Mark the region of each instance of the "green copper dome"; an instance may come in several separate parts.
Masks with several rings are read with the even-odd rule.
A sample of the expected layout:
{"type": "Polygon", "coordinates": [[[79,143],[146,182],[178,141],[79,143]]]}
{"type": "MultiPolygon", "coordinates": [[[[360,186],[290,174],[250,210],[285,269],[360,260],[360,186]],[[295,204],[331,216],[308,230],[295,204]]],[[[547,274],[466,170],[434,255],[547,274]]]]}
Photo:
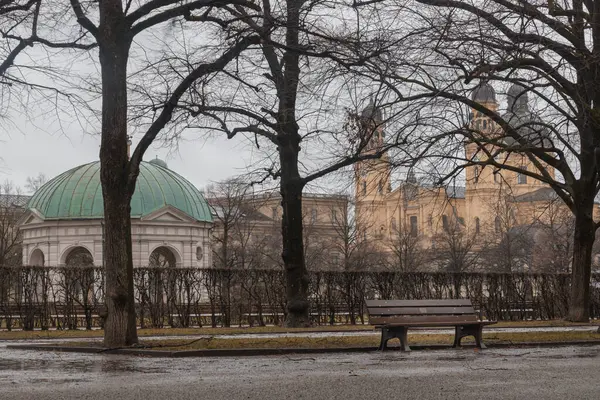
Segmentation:
{"type": "MultiPolygon", "coordinates": [[[[100,162],[95,162],[72,168],[42,186],[33,196],[28,204],[29,209],[37,210],[45,219],[96,219],[103,218],[103,201],[100,177],[100,162]]],[[[171,206],[199,221],[211,222],[212,218],[210,210],[206,201],[201,194],[190,182],[167,168],[154,163],[142,162],[134,194],[131,201],[131,218],[140,218],[167,206],[171,206]]]]}

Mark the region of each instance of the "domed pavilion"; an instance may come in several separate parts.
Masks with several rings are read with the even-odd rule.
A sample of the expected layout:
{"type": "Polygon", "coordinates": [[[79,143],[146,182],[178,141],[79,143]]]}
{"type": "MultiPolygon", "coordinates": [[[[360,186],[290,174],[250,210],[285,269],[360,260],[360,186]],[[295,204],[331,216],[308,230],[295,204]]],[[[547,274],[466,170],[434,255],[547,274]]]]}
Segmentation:
{"type": "MultiPolygon", "coordinates": [[[[211,257],[209,231],[212,226],[212,218],[210,208],[200,191],[186,179],[169,169],[164,161],[156,159],[149,162],[142,162],[131,204],[133,263],[136,267],[152,265],[191,268],[208,268],[211,264],[211,257]]],[[[100,179],[100,165],[98,161],[76,167],[61,174],[42,186],[31,198],[20,226],[23,238],[23,264],[38,266],[79,265],[103,265],[104,220],[102,191],[100,179]]]]}

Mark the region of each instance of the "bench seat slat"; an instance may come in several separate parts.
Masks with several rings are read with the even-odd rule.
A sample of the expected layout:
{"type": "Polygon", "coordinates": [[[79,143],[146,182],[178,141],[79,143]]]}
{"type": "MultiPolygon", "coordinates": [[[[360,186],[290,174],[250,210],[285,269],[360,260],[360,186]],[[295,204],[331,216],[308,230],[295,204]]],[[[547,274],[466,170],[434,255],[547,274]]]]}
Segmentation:
{"type": "Polygon", "coordinates": [[[428,307],[424,306],[422,307],[404,307],[382,308],[368,308],[369,314],[375,316],[398,315],[439,315],[474,314],[476,310],[471,306],[449,307],[428,307]]]}
{"type": "Polygon", "coordinates": [[[450,307],[471,306],[472,304],[470,299],[438,299],[434,300],[366,300],[366,306],[369,308],[374,308],[381,307],[385,308],[394,307],[450,307]]]}
{"type": "Polygon", "coordinates": [[[448,315],[446,316],[432,316],[429,315],[425,316],[401,316],[379,317],[373,317],[369,319],[370,324],[375,325],[398,324],[398,325],[407,324],[430,323],[428,322],[436,323],[441,322],[446,323],[466,323],[479,321],[475,315],[459,316],[448,315]]]}
{"type": "Polygon", "coordinates": [[[379,328],[410,327],[419,328],[431,328],[435,327],[439,328],[444,327],[469,326],[484,326],[491,325],[497,323],[494,321],[480,321],[460,323],[449,321],[451,322],[420,322],[416,323],[384,324],[372,324],[374,327],[379,328]]]}

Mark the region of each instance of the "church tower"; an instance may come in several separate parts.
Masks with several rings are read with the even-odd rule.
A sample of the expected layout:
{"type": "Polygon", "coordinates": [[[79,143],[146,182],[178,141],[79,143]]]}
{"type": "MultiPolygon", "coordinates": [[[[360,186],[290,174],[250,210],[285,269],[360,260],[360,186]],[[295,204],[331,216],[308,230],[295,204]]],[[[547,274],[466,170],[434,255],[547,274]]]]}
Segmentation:
{"type": "MultiPolygon", "coordinates": [[[[467,225],[473,227],[477,234],[484,226],[493,231],[497,223],[496,218],[507,219],[506,216],[494,215],[494,208],[500,208],[499,204],[507,199],[535,191],[548,186],[522,173],[500,169],[489,166],[474,165],[465,168],[466,187],[465,196],[467,225]]],[[[473,139],[465,142],[466,158],[475,162],[487,160],[490,152],[499,164],[510,165],[523,171],[538,171],[536,167],[527,156],[519,151],[521,144],[511,136],[504,133],[500,127],[490,118],[473,108],[470,115],[469,129],[473,139]]],[[[528,146],[551,147],[550,133],[535,114],[529,108],[528,96],[525,87],[514,83],[507,91],[507,110],[502,114],[502,118],[513,127],[526,142],[528,146]]],[[[493,87],[486,82],[482,82],[474,90],[470,99],[497,113],[499,107],[493,87]]],[[[514,216],[514,223],[524,223],[524,219],[514,216]]],[[[554,175],[553,169],[548,169],[549,174],[554,175]]]]}
{"type": "MultiPolygon", "coordinates": [[[[357,223],[364,239],[377,239],[386,234],[386,208],[385,201],[387,196],[391,191],[389,156],[385,151],[379,158],[359,162],[355,164],[355,191],[357,223]]],[[[381,151],[385,138],[382,113],[371,98],[369,105],[361,112],[359,127],[360,140],[365,144],[361,154],[375,154],[381,151]]]]}
{"type": "MultiPolygon", "coordinates": [[[[484,168],[476,165],[466,168],[466,190],[475,189],[492,188],[496,186],[494,180],[498,181],[499,177],[495,176],[493,168],[489,167],[484,168]]],[[[497,131],[498,127],[492,119],[479,111],[473,108],[470,114],[469,128],[473,137],[492,137],[497,131]]],[[[499,107],[493,87],[488,82],[482,82],[472,92],[471,99],[492,111],[497,112],[499,107]]],[[[465,144],[465,150],[467,159],[476,162],[485,160],[487,156],[481,149],[478,143],[468,140],[465,144]]]]}

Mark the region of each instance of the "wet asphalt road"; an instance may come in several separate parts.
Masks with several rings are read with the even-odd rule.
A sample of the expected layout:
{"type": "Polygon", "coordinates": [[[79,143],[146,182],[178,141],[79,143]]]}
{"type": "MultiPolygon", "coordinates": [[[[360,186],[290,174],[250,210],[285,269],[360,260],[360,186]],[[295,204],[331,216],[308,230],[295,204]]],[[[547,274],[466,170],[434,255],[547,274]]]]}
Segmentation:
{"type": "Polygon", "coordinates": [[[235,358],[199,358],[165,359],[102,355],[87,355],[9,350],[0,346],[0,399],[108,399],[113,400],[196,399],[225,400],[248,399],[444,399],[600,399],[600,346],[551,348],[493,349],[477,352],[472,349],[415,351],[410,353],[380,352],[235,358]]]}

